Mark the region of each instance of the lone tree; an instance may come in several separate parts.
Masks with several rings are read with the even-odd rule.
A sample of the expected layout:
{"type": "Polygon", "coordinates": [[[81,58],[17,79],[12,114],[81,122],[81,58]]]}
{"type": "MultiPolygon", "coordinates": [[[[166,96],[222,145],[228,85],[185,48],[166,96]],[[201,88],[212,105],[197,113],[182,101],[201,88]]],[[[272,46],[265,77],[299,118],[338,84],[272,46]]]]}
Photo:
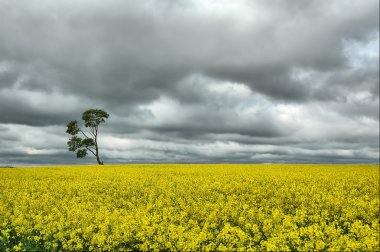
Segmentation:
{"type": "Polygon", "coordinates": [[[103,165],[103,161],[99,158],[99,151],[97,139],[98,135],[98,128],[100,123],[104,123],[105,119],[109,117],[108,113],[102,110],[98,109],[89,109],[82,114],[82,119],[86,128],[89,128],[89,132],[87,134],[78,126],[78,122],[75,120],[71,121],[67,124],[67,128],[66,132],[72,136],[68,142],[67,141],[69,151],[77,152],[76,153],[77,158],[82,158],[86,156],[88,151],[92,153],[96,158],[99,165],[103,165]],[[78,137],[78,133],[82,134],[84,138],[78,137]]]}

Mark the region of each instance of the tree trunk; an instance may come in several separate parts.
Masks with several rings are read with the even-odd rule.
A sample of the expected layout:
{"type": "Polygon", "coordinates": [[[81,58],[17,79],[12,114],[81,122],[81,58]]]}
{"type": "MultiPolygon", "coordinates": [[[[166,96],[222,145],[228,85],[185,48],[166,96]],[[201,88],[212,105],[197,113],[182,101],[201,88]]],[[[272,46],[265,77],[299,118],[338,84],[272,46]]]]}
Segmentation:
{"type": "Polygon", "coordinates": [[[103,163],[100,159],[98,155],[98,153],[96,157],[96,158],[99,165],[103,165],[103,163]]]}
{"type": "Polygon", "coordinates": [[[95,141],[96,156],[97,161],[99,165],[103,165],[103,161],[101,161],[99,157],[99,153],[97,143],[97,141],[95,141]]]}

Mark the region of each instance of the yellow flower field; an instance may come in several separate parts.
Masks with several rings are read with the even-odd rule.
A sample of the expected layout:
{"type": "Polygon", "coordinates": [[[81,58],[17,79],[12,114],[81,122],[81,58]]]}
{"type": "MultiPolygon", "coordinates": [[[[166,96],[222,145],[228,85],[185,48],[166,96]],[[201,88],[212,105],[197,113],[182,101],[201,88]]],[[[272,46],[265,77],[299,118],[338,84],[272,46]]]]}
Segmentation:
{"type": "Polygon", "coordinates": [[[346,250],[379,251],[379,165],[189,165],[163,164],[135,165],[69,166],[0,169],[0,251],[124,251],[128,250],[219,251],[227,250],[248,251],[329,251],[346,250]]]}

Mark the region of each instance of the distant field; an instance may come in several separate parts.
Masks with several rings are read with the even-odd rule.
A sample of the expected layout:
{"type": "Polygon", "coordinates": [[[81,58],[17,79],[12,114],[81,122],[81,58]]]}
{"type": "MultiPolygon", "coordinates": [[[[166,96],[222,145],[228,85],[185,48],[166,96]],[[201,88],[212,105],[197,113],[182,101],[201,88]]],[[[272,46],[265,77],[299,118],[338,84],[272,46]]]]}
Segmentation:
{"type": "Polygon", "coordinates": [[[62,166],[52,167],[0,169],[0,250],[55,251],[93,250],[98,251],[153,250],[196,251],[213,250],[294,251],[321,250],[334,251],[346,249],[368,251],[379,250],[379,166],[375,165],[155,165],[62,166]]]}

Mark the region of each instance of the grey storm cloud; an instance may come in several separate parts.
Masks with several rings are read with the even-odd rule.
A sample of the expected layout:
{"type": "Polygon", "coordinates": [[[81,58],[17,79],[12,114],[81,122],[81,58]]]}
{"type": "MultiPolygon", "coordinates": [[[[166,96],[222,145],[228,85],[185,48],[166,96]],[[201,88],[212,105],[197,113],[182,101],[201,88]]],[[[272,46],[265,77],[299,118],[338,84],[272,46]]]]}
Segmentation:
{"type": "Polygon", "coordinates": [[[378,162],[379,150],[379,2],[375,0],[361,1],[338,0],[334,1],[261,1],[213,1],[209,0],[173,1],[54,1],[45,0],[29,1],[0,1],[0,159],[0,163],[35,164],[91,162],[91,159],[77,160],[66,149],[65,124],[71,119],[79,119],[81,112],[89,108],[103,108],[112,115],[104,126],[101,140],[105,162],[378,162]]]}

